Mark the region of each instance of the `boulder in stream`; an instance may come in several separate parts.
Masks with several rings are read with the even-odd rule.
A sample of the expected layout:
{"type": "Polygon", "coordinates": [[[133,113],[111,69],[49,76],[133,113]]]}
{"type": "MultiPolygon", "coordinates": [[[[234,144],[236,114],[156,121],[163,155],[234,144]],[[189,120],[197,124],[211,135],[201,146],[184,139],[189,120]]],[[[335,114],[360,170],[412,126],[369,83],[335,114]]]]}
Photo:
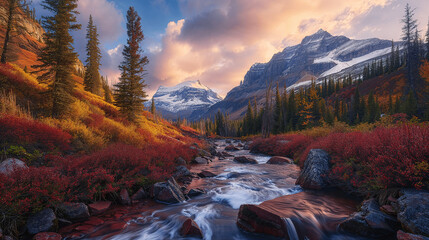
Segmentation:
{"type": "Polygon", "coordinates": [[[143,188],[140,188],[136,193],[132,195],[131,199],[134,201],[138,201],[143,199],[146,198],[147,195],[143,188]]]}
{"type": "Polygon", "coordinates": [[[405,189],[400,191],[403,195],[398,199],[396,204],[398,213],[397,217],[404,229],[405,229],[415,234],[429,236],[429,192],[425,191],[411,190],[405,189]]]}
{"type": "Polygon", "coordinates": [[[201,230],[195,221],[190,218],[187,218],[183,224],[181,230],[180,229],[180,234],[185,237],[193,237],[202,239],[203,238],[203,234],[201,230]]]}
{"type": "Polygon", "coordinates": [[[174,178],[170,178],[168,181],[155,183],[153,186],[152,193],[152,197],[156,200],[165,203],[170,204],[182,202],[186,200],[186,199],[181,190],[179,186],[174,178]]]}
{"type": "Polygon", "coordinates": [[[202,178],[209,178],[214,177],[217,175],[213,173],[212,172],[203,170],[204,171],[202,171],[199,173],[197,175],[202,178]]]}
{"type": "Polygon", "coordinates": [[[227,151],[238,151],[239,149],[233,145],[232,144],[225,147],[226,152],[227,151]]]}
{"type": "Polygon", "coordinates": [[[187,194],[189,198],[190,197],[193,197],[198,196],[206,193],[205,192],[203,189],[196,188],[194,189],[189,190],[187,194]]]}
{"type": "Polygon", "coordinates": [[[381,211],[378,202],[374,199],[370,199],[363,202],[360,211],[354,213],[348,218],[341,223],[340,222],[339,228],[344,231],[353,234],[366,237],[380,239],[386,239],[393,238],[400,226],[398,221],[393,217],[381,211]]]}
{"type": "Polygon", "coordinates": [[[329,186],[329,182],[328,175],[330,170],[329,163],[330,158],[328,153],[321,149],[311,149],[304,164],[304,167],[301,172],[296,182],[296,184],[304,188],[311,189],[322,189],[329,186]]]}
{"type": "Polygon", "coordinates": [[[275,156],[271,158],[267,161],[267,164],[274,164],[281,165],[292,164],[293,162],[293,160],[289,158],[280,156],[275,156]]]}
{"type": "Polygon", "coordinates": [[[59,205],[58,210],[62,213],[65,218],[72,221],[76,221],[88,218],[90,217],[90,215],[88,207],[83,203],[76,203],[66,202],[59,205]]]}
{"type": "Polygon", "coordinates": [[[234,162],[246,164],[258,164],[258,163],[255,159],[244,156],[239,156],[234,158],[234,162]]]}
{"type": "Polygon", "coordinates": [[[33,235],[42,232],[48,232],[56,227],[55,225],[57,220],[57,218],[53,210],[49,208],[47,208],[29,217],[27,221],[26,227],[29,234],[33,235]]]}
{"type": "Polygon", "coordinates": [[[88,205],[90,211],[92,215],[97,215],[103,213],[109,209],[112,203],[109,201],[100,201],[88,205]]]}
{"type": "Polygon", "coordinates": [[[192,159],[192,163],[197,164],[208,164],[208,160],[204,158],[200,157],[196,157],[193,161],[192,159]]]}

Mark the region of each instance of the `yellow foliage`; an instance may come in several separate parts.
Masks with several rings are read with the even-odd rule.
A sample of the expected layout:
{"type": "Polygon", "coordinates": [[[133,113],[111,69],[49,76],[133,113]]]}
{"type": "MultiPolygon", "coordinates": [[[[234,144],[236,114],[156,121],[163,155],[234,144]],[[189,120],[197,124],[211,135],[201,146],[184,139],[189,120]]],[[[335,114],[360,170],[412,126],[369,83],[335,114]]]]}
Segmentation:
{"type": "Polygon", "coordinates": [[[28,85],[31,85],[28,87],[32,87],[40,91],[44,91],[48,88],[46,84],[41,84],[35,77],[28,73],[24,72],[25,71],[15,64],[9,64],[13,67],[15,75],[19,75],[24,79],[25,79],[28,85]]]}
{"type": "Polygon", "coordinates": [[[6,91],[1,91],[0,94],[0,113],[12,115],[25,118],[32,118],[29,109],[22,108],[22,107],[17,104],[15,95],[12,91],[8,93],[4,92],[6,91]]]}

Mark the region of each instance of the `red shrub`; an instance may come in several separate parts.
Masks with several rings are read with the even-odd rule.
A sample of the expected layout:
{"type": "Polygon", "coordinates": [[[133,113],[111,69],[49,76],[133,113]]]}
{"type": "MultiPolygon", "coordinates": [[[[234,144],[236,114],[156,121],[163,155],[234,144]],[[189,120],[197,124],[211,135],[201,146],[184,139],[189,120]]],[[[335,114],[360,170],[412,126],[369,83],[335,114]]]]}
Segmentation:
{"type": "Polygon", "coordinates": [[[309,146],[304,154],[305,157],[311,148],[321,148],[327,150],[331,156],[332,170],[331,174],[333,178],[357,188],[361,188],[365,191],[370,191],[382,188],[395,187],[404,187],[429,188],[429,125],[412,125],[404,124],[402,125],[389,128],[380,127],[371,132],[365,133],[356,132],[348,133],[334,133],[321,139],[309,146]]]}
{"type": "Polygon", "coordinates": [[[291,158],[298,157],[306,147],[312,143],[313,139],[311,137],[299,134],[295,134],[291,135],[279,135],[266,139],[262,138],[258,138],[254,139],[250,147],[253,152],[266,154],[271,155],[290,157],[291,158]]]}
{"type": "Polygon", "coordinates": [[[50,151],[58,148],[62,150],[66,150],[69,148],[69,144],[71,137],[71,135],[61,130],[44,124],[33,120],[32,120],[8,115],[0,116],[0,143],[27,145],[33,145],[41,149],[50,151]]]}
{"type": "Polygon", "coordinates": [[[39,168],[31,167],[27,169],[16,170],[11,176],[7,176],[0,174],[0,209],[7,215],[23,214],[26,213],[39,211],[46,207],[51,207],[64,200],[63,199],[65,189],[68,184],[67,180],[52,168],[41,167],[39,168]]]}

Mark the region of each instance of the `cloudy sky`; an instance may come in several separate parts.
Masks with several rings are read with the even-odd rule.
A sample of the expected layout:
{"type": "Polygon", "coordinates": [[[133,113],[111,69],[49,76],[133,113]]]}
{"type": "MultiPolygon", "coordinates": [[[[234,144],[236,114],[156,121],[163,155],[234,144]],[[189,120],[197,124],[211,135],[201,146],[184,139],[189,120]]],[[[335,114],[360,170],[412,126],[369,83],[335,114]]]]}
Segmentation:
{"type": "MultiPolygon", "coordinates": [[[[238,85],[249,68],[256,62],[268,62],[273,54],[288,46],[298,44],[304,36],[312,34],[321,28],[335,35],[344,35],[352,38],[359,39],[375,37],[379,38],[399,40],[401,36],[401,20],[406,2],[405,0],[79,0],[79,13],[78,20],[82,25],[82,30],[73,33],[75,40],[75,47],[79,54],[81,60],[85,61],[85,29],[91,13],[100,33],[103,55],[101,72],[114,84],[119,75],[118,66],[121,60],[122,47],[126,42],[125,17],[128,7],[134,6],[142,18],[142,25],[145,38],[143,45],[144,50],[150,61],[146,81],[149,85],[147,92],[152,95],[160,85],[169,86],[188,80],[198,80],[224,96],[232,88],[238,85]]],[[[407,0],[415,10],[415,15],[422,33],[426,33],[429,15],[429,0],[407,0]]],[[[41,0],[33,0],[39,16],[47,13],[40,6],[41,0]]]]}

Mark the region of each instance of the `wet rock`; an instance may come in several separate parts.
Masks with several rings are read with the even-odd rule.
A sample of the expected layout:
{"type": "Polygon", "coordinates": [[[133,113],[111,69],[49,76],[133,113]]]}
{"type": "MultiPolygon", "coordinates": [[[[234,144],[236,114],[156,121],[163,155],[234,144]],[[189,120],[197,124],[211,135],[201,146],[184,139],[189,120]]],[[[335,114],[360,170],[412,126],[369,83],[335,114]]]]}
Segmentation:
{"type": "Polygon", "coordinates": [[[190,191],[186,194],[190,197],[195,197],[200,195],[205,194],[205,191],[201,189],[198,188],[194,189],[188,190],[190,191]]]}
{"type": "Polygon", "coordinates": [[[9,158],[4,161],[0,163],[0,174],[3,174],[8,175],[12,173],[15,170],[28,168],[28,166],[22,161],[18,159],[10,158],[9,158]]]}
{"type": "Polygon", "coordinates": [[[212,156],[216,156],[217,154],[216,146],[212,145],[209,147],[209,151],[212,156]]]}
{"type": "Polygon", "coordinates": [[[206,164],[208,163],[207,159],[200,157],[196,157],[192,162],[192,163],[199,164],[206,164]]]}
{"type": "Polygon", "coordinates": [[[231,172],[227,174],[226,178],[229,179],[237,178],[237,177],[241,176],[241,173],[235,172],[231,172]]]}
{"type": "Polygon", "coordinates": [[[212,157],[212,154],[209,152],[205,150],[201,149],[199,149],[199,152],[200,156],[205,157],[212,157]]]}
{"type": "Polygon", "coordinates": [[[109,201],[100,201],[88,205],[89,209],[91,213],[91,214],[95,215],[99,215],[99,214],[103,213],[109,209],[111,205],[111,202],[109,201]]]}
{"type": "Polygon", "coordinates": [[[243,150],[250,150],[250,148],[249,144],[246,143],[243,147],[243,150]]]}
{"type": "Polygon", "coordinates": [[[228,157],[232,157],[234,156],[225,151],[224,151],[221,153],[223,157],[227,158],[228,157]]]}
{"type": "Polygon", "coordinates": [[[126,189],[122,189],[120,192],[120,201],[122,205],[131,205],[131,201],[128,191],[126,189]]]}
{"type": "Polygon", "coordinates": [[[242,148],[243,146],[243,144],[242,143],[238,143],[237,146],[238,147],[242,148]]]}
{"type": "Polygon", "coordinates": [[[224,141],[228,144],[231,144],[233,142],[229,139],[227,139],[224,141]]]}
{"type": "Polygon", "coordinates": [[[293,160],[289,158],[285,157],[277,156],[273,156],[275,157],[270,158],[267,163],[268,164],[276,164],[280,165],[291,164],[293,163],[293,160]]]}
{"type": "Polygon", "coordinates": [[[152,196],[155,200],[169,204],[182,202],[186,200],[186,199],[181,190],[179,185],[177,183],[174,178],[170,178],[167,182],[163,182],[155,183],[153,186],[152,196]]]}
{"type": "Polygon", "coordinates": [[[90,215],[87,205],[83,203],[73,203],[68,202],[61,204],[58,208],[58,210],[62,213],[65,218],[72,221],[85,219],[91,216],[90,215]]]}
{"type": "Polygon", "coordinates": [[[140,188],[136,193],[132,195],[131,199],[134,201],[138,201],[143,199],[147,197],[147,195],[145,191],[144,192],[143,188],[140,188]]]}
{"type": "Polygon", "coordinates": [[[213,173],[209,171],[205,171],[205,170],[199,173],[198,174],[199,177],[204,178],[209,178],[217,176],[213,173]]]}
{"type": "Polygon", "coordinates": [[[52,209],[47,208],[29,217],[27,221],[26,227],[29,234],[33,235],[42,232],[49,232],[49,231],[54,229],[55,228],[55,224],[57,220],[56,216],[52,209]]]}
{"type": "Polygon", "coordinates": [[[201,230],[197,224],[191,218],[187,218],[189,219],[186,219],[182,226],[180,233],[182,236],[187,237],[203,238],[203,235],[201,230]]]}
{"type": "Polygon", "coordinates": [[[233,145],[232,144],[225,147],[226,152],[227,151],[238,151],[239,149],[233,145]]]}
{"type": "Polygon", "coordinates": [[[397,240],[429,240],[429,237],[421,236],[422,235],[417,235],[409,233],[406,233],[400,230],[397,233],[397,240]]]}
{"type": "Polygon", "coordinates": [[[177,165],[176,170],[173,176],[176,178],[178,178],[191,175],[191,172],[189,171],[187,167],[182,165],[183,166],[178,166],[177,165]]]}
{"type": "Polygon", "coordinates": [[[44,233],[39,233],[34,236],[33,239],[34,240],[61,240],[62,238],[62,236],[60,234],[52,232],[42,232],[44,233]]]}
{"type": "Polygon", "coordinates": [[[235,157],[234,160],[234,162],[248,164],[257,164],[258,162],[254,159],[248,157],[242,156],[238,156],[240,157],[235,157]]]}
{"type": "Polygon", "coordinates": [[[329,161],[330,157],[326,151],[319,149],[311,149],[305,162],[304,167],[299,176],[296,182],[296,184],[304,188],[311,189],[321,189],[329,186],[329,182],[328,175],[330,170],[329,165],[329,161]]]}
{"type": "Polygon", "coordinates": [[[284,230],[288,229],[284,226],[284,221],[282,217],[273,212],[256,205],[246,204],[240,206],[237,222],[238,227],[248,232],[255,233],[260,233],[270,235],[277,237],[283,237],[287,236],[287,231],[284,230]]]}
{"type": "Polygon", "coordinates": [[[366,237],[387,239],[393,237],[399,227],[399,223],[395,218],[380,211],[380,207],[375,199],[370,199],[363,202],[360,211],[353,214],[339,225],[340,229],[349,233],[366,237]]]}
{"type": "Polygon", "coordinates": [[[429,236],[429,192],[425,191],[409,190],[402,190],[402,195],[397,201],[397,219],[402,223],[403,228],[415,234],[429,236]]]}
{"type": "Polygon", "coordinates": [[[181,157],[179,157],[176,159],[176,163],[179,165],[186,166],[187,164],[185,160],[181,157]]]}

